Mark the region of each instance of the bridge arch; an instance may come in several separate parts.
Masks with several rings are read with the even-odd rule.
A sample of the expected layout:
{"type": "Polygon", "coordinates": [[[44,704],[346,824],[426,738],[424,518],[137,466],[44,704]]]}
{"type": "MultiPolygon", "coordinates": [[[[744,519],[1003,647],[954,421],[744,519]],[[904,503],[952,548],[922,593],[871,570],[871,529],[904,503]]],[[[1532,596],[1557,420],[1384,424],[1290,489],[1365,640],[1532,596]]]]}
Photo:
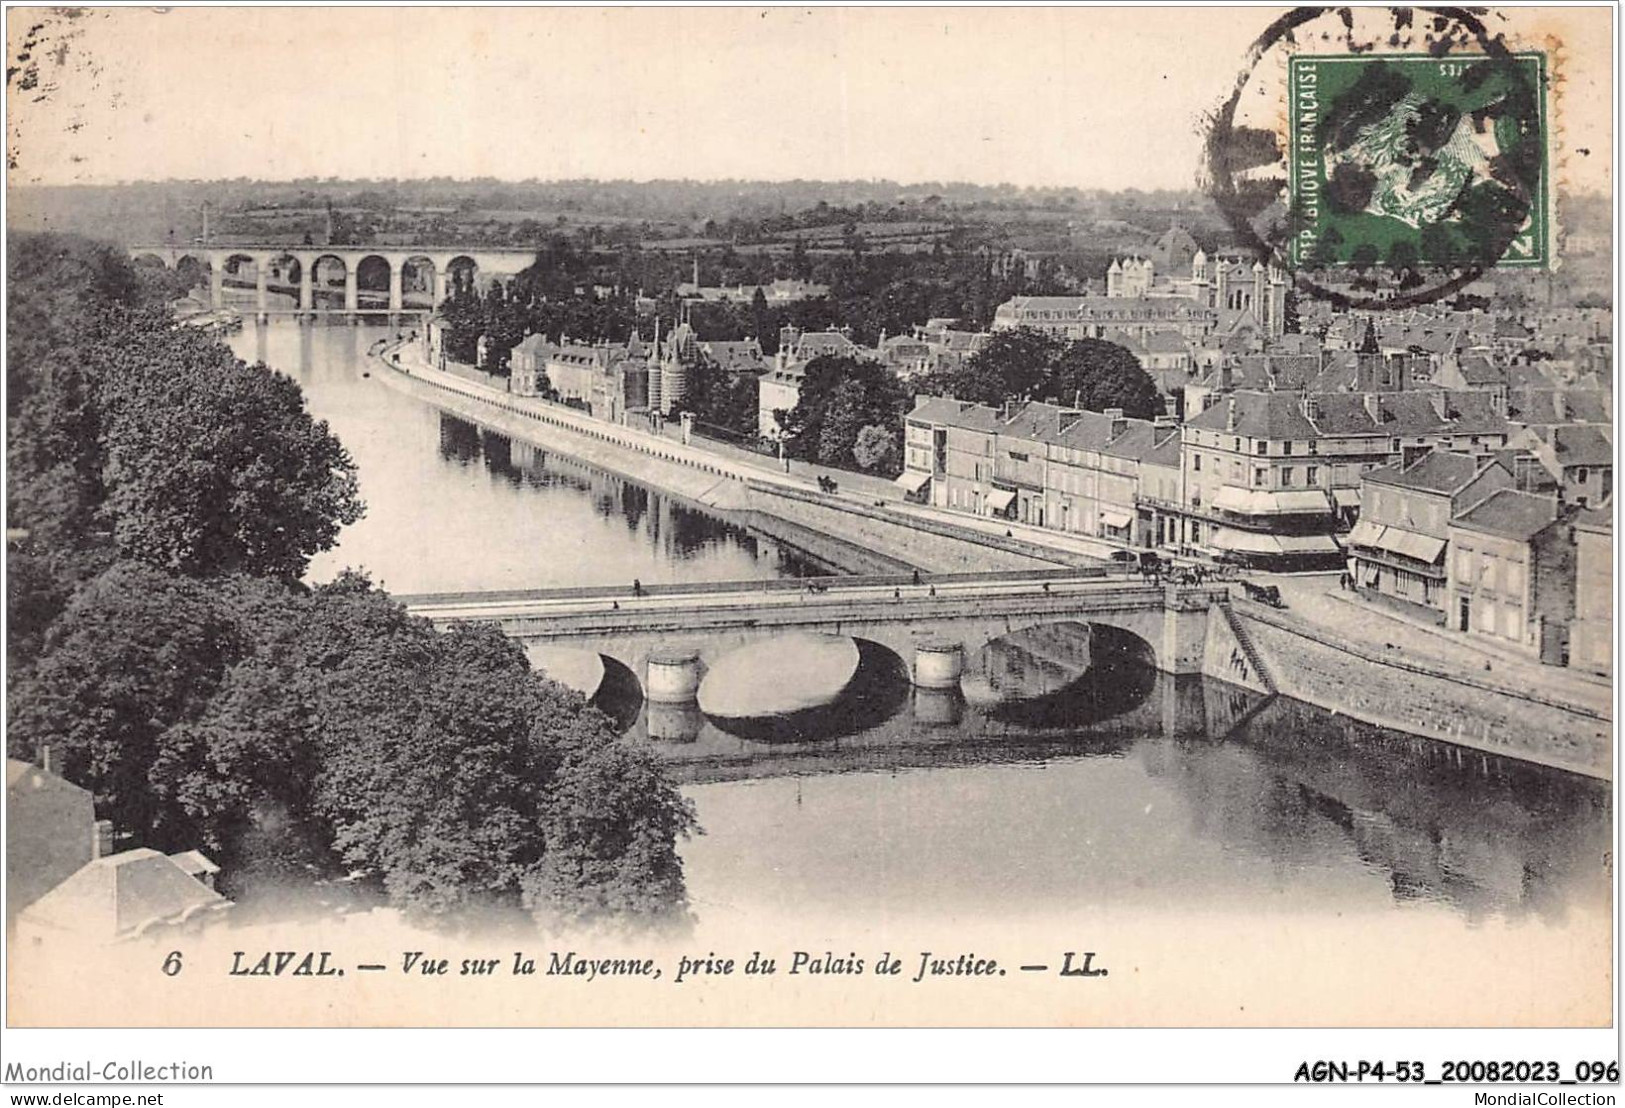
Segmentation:
{"type": "Polygon", "coordinates": [[[261,256],[244,252],[227,252],[222,259],[218,282],[224,295],[233,292],[241,293],[246,292],[257,299],[257,292],[265,267],[261,256]]]}
{"type": "Polygon", "coordinates": [[[313,295],[343,298],[349,278],[349,266],[344,257],[334,253],[322,253],[313,259],[310,264],[313,295]]]}
{"type": "Polygon", "coordinates": [[[381,254],[368,253],[355,260],[355,282],[359,298],[365,305],[374,307],[387,305],[394,268],[389,259],[381,254]]]}
{"type": "Polygon", "coordinates": [[[214,268],[208,258],[190,252],[180,254],[175,260],[174,267],[183,288],[189,289],[208,286],[211,280],[214,268]]]}
{"type": "Polygon", "coordinates": [[[476,284],[480,276],[480,267],[474,258],[464,254],[454,256],[448,260],[445,269],[445,287],[448,296],[472,292],[476,290],[476,284]]]}
{"type": "Polygon", "coordinates": [[[441,298],[438,293],[441,276],[432,258],[419,254],[406,257],[400,264],[402,299],[402,307],[435,307],[441,298]]]}
{"type": "Polygon", "coordinates": [[[147,267],[168,268],[168,262],[159,254],[155,252],[142,252],[134,255],[131,262],[138,267],[147,267]]]}
{"type": "Polygon", "coordinates": [[[305,266],[296,255],[286,252],[275,256],[269,261],[267,285],[280,290],[296,289],[301,282],[305,266]]]}

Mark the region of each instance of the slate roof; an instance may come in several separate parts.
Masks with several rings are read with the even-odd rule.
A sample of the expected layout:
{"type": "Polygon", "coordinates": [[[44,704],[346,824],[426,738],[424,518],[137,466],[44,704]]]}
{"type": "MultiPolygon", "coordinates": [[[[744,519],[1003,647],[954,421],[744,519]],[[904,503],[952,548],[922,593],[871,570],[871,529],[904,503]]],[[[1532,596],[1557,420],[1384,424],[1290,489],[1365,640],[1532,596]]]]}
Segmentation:
{"type": "Polygon", "coordinates": [[[1559,425],[1552,428],[1552,445],[1557,462],[1563,466],[1600,466],[1612,464],[1614,453],[1611,441],[1601,428],[1593,425],[1559,425]]]}
{"type": "Polygon", "coordinates": [[[1591,508],[1585,508],[1578,512],[1575,522],[1577,527],[1582,530],[1599,533],[1609,533],[1612,529],[1612,513],[1606,510],[1591,508]]]}
{"type": "Polygon", "coordinates": [[[1158,330],[1146,336],[1143,342],[1145,349],[1151,353],[1188,353],[1190,345],[1186,339],[1177,332],[1168,330],[1158,330]]]}
{"type": "Polygon", "coordinates": [[[1440,493],[1453,493],[1472,481],[1482,469],[1482,462],[1467,455],[1443,451],[1432,451],[1406,469],[1395,465],[1384,466],[1365,474],[1363,479],[1367,482],[1440,493]]]}
{"type": "Polygon", "coordinates": [[[1612,419],[1611,398],[1606,390],[1561,390],[1568,410],[1566,418],[1560,418],[1556,410],[1556,389],[1511,389],[1508,401],[1508,414],[1514,421],[1524,424],[1593,423],[1610,424],[1612,419]]]}
{"type": "Polygon", "coordinates": [[[1235,434],[1255,438],[1306,440],[1317,437],[1318,432],[1302,412],[1297,394],[1250,392],[1237,392],[1220,398],[1216,404],[1187,421],[1187,426],[1197,429],[1231,432],[1228,422],[1229,405],[1234,402],[1236,414],[1235,434]]]}
{"type": "Polygon", "coordinates": [[[109,939],[137,933],[148,924],[181,922],[201,912],[230,907],[230,902],[193,878],[172,859],[150,848],[139,848],[94,859],[27,909],[23,917],[48,926],[109,939]]]}
{"type": "Polygon", "coordinates": [[[1451,527],[1527,541],[1551,524],[1557,517],[1556,502],[1551,498],[1503,488],[1451,521],[1451,527]]]}

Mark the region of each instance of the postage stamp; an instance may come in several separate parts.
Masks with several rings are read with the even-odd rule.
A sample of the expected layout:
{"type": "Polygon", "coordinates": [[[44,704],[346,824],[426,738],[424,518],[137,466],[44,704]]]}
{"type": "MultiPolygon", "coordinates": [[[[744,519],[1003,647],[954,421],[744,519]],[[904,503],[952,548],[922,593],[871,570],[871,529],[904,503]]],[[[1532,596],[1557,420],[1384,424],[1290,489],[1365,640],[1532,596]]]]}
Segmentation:
{"type": "Polygon", "coordinates": [[[1545,267],[1550,263],[1549,146],[1546,110],[1547,56],[1540,51],[1496,55],[1300,55],[1292,59],[1289,77],[1289,260],[1298,267],[1545,267]]]}

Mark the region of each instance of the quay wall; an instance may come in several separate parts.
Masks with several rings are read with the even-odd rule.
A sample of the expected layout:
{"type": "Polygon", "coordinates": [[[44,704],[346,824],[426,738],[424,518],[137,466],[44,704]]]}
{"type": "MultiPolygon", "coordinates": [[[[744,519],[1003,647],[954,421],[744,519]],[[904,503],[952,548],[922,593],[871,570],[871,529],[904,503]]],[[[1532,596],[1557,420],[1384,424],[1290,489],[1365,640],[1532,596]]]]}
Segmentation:
{"type": "Polygon", "coordinates": [[[700,449],[592,418],[584,413],[507,395],[417,363],[395,366],[384,357],[376,358],[386,380],[444,409],[545,449],[552,449],[693,502],[745,526],[763,525],[765,515],[785,525],[765,524],[757,529],[849,573],[885,573],[917,569],[926,572],[1047,568],[1070,563],[1069,559],[1020,540],[996,539],[971,530],[899,516],[852,500],[770,482],[761,472],[700,449]]]}
{"type": "Polygon", "coordinates": [[[881,552],[924,572],[941,573],[1056,568],[1065,563],[1059,555],[1042,556],[1036,546],[1030,552],[984,541],[975,533],[964,534],[929,521],[899,517],[855,503],[834,503],[810,493],[800,494],[788,489],[774,489],[752,482],[747,497],[752,509],[871,551],[881,552]]]}
{"type": "Polygon", "coordinates": [[[1447,668],[1384,657],[1380,651],[1342,639],[1299,618],[1262,605],[1236,599],[1231,608],[1280,694],[1374,725],[1597,778],[1612,779],[1612,723],[1587,706],[1563,703],[1533,690],[1519,690],[1447,668]]]}

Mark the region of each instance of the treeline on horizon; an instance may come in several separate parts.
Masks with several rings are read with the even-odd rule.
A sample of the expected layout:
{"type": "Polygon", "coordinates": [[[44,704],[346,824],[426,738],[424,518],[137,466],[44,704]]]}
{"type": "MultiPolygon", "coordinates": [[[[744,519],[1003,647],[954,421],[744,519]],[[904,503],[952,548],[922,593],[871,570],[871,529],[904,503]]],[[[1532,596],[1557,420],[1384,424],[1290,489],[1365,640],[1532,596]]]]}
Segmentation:
{"type": "Polygon", "coordinates": [[[532,671],[522,650],[490,626],[436,633],[355,570],[313,587],[302,580],[310,560],[363,512],[353,461],[290,378],[236,358],[224,345],[169,316],[170,281],[135,266],[115,248],[66,235],[8,236],[7,755],[33,761],[50,745],[65,777],[93,792],[98,817],[112,820],[127,844],[169,852],[200,847],[221,862],[227,895],[275,906],[277,895],[352,876],[390,905],[449,924],[511,912],[551,925],[596,922],[680,925],[689,919],[677,839],[697,829],[693,812],[649,753],[621,740],[605,716],[578,695],[532,671]]]}

